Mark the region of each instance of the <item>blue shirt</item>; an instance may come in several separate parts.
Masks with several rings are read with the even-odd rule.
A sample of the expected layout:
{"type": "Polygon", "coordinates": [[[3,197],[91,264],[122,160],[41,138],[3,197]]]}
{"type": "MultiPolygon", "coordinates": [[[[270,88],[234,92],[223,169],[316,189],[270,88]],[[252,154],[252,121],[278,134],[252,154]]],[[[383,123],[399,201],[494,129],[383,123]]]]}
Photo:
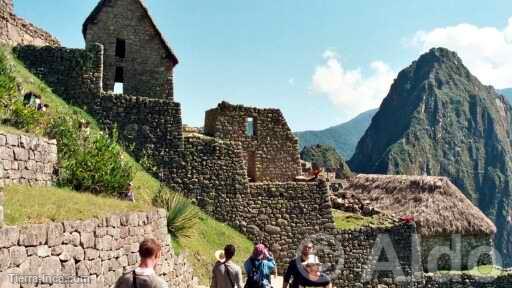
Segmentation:
{"type": "Polygon", "coordinates": [[[271,275],[276,265],[274,258],[270,256],[266,259],[262,260],[250,258],[246,260],[244,264],[244,268],[247,274],[248,275],[249,275],[254,267],[259,267],[260,284],[261,283],[263,283],[263,287],[269,287],[270,283],[271,275]]]}

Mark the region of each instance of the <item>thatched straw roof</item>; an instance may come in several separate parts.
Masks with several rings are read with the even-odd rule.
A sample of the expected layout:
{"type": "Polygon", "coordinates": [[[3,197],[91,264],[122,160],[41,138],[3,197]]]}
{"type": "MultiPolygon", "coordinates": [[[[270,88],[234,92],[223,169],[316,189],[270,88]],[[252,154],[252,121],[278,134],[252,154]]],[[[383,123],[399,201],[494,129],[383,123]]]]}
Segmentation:
{"type": "MultiPolygon", "coordinates": [[[[156,25],[147,7],[143,2],[143,0],[136,0],[142,9],[145,13],[150,23],[156,32],[162,44],[162,46],[166,53],[167,58],[173,61],[174,65],[177,65],[179,61],[170,47],[169,43],[165,39],[163,35],[156,25]]],[[[84,38],[86,37],[88,26],[96,21],[98,16],[105,6],[111,5],[112,0],[100,0],[100,1],[90,14],[86,19],[82,27],[82,31],[84,38]]]]}
{"type": "Polygon", "coordinates": [[[496,228],[492,221],[488,218],[464,196],[462,192],[445,177],[384,175],[359,175],[348,179],[343,190],[356,194],[363,199],[370,201],[373,207],[399,216],[408,215],[414,215],[419,233],[423,236],[445,235],[452,234],[475,235],[485,234],[490,235],[496,233],[496,228]]]}

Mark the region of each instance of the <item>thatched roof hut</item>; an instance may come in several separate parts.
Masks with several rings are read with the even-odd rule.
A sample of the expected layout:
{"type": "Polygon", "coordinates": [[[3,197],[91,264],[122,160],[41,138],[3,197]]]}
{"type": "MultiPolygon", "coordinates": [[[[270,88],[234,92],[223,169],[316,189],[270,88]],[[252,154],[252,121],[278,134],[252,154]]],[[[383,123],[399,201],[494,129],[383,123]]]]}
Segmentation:
{"type": "Polygon", "coordinates": [[[406,215],[414,215],[418,230],[421,235],[427,237],[441,235],[457,234],[468,235],[491,235],[496,232],[496,228],[492,221],[488,218],[464,196],[462,192],[445,177],[386,175],[359,175],[348,179],[342,190],[353,193],[370,202],[373,207],[399,216],[406,215]]]}

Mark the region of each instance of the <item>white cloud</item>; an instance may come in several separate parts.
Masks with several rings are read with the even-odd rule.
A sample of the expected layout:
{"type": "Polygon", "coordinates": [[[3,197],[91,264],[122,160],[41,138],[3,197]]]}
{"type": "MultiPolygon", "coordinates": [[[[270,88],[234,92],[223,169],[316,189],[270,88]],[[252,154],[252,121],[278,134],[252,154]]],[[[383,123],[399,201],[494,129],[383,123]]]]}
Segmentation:
{"type": "Polygon", "coordinates": [[[322,54],[326,62],[316,68],[312,81],[312,93],[326,95],[332,103],[336,105],[342,113],[343,120],[347,120],[355,116],[360,113],[379,106],[382,100],[387,94],[391,84],[396,74],[388,65],[381,61],[376,61],[369,64],[371,72],[369,76],[365,77],[362,72],[361,68],[350,70],[344,67],[335,51],[328,49],[322,54]]]}
{"type": "Polygon", "coordinates": [[[444,47],[457,52],[465,64],[475,76],[476,76],[485,84],[494,86],[497,88],[503,88],[512,87],[512,16],[508,21],[506,28],[488,27],[480,27],[470,24],[462,24],[440,28],[436,28],[429,31],[418,31],[407,43],[423,52],[433,47],[444,47]]]}
{"type": "Polygon", "coordinates": [[[327,59],[332,58],[338,58],[339,56],[335,50],[331,48],[327,49],[323,54],[323,58],[327,59]]]}
{"type": "Polygon", "coordinates": [[[291,77],[293,78],[289,78],[288,82],[290,86],[295,86],[295,78],[291,77]]]}

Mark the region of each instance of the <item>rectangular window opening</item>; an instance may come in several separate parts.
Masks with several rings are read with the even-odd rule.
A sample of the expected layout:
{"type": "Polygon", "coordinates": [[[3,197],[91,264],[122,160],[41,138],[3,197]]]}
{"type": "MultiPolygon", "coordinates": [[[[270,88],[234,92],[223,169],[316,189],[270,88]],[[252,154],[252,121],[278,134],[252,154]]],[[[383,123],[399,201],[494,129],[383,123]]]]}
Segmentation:
{"type": "Polygon", "coordinates": [[[126,56],[126,40],[117,38],[119,39],[116,39],[116,46],[115,53],[116,57],[123,58],[127,57],[126,56]]]}
{"type": "Polygon", "coordinates": [[[245,127],[245,132],[246,136],[252,137],[255,136],[255,119],[252,117],[248,117],[246,118],[245,127]]]}
{"type": "Polygon", "coordinates": [[[124,94],[124,71],[123,67],[116,67],[115,75],[114,88],[114,93],[119,94],[124,94]]]}
{"type": "Polygon", "coordinates": [[[117,94],[124,94],[124,84],[120,82],[115,82],[114,87],[114,93],[117,94]]]}

